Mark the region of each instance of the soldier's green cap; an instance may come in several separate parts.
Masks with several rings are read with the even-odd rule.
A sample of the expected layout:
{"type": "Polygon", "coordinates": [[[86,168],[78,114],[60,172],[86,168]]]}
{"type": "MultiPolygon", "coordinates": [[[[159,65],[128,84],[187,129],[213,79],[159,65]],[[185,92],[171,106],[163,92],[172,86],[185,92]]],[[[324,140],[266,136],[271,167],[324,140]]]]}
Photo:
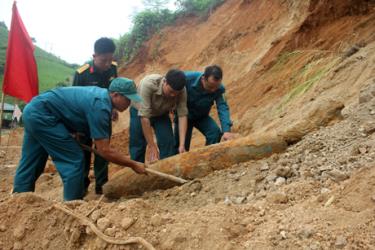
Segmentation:
{"type": "Polygon", "coordinates": [[[110,92],[116,92],[128,98],[133,101],[138,102],[142,102],[142,98],[137,94],[137,91],[136,86],[133,80],[127,78],[119,77],[112,80],[108,89],[109,89],[110,92]]]}

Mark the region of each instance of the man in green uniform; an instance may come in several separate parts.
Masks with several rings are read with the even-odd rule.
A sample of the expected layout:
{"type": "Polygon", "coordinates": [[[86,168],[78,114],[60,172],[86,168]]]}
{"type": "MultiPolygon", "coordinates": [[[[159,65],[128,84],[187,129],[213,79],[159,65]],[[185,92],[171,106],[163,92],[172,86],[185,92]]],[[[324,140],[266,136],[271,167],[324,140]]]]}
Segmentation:
{"type": "MultiPolygon", "coordinates": [[[[204,72],[196,72],[188,71],[184,72],[187,80],[186,87],[187,91],[188,123],[185,141],[185,149],[189,152],[193,128],[197,128],[206,138],[206,145],[209,145],[219,143],[221,139],[225,141],[233,139],[234,137],[233,133],[231,133],[232,122],[230,116],[229,107],[224,97],[225,89],[223,82],[222,84],[223,73],[222,69],[217,65],[213,65],[206,67],[204,72]],[[216,103],[219,118],[221,125],[221,130],[214,120],[209,114],[214,103],[216,103]]],[[[178,131],[179,127],[179,123],[177,119],[175,119],[175,130],[178,131]]],[[[176,146],[180,144],[179,136],[175,136],[176,146]]]]}
{"type": "MultiPolygon", "coordinates": [[[[110,38],[99,38],[94,45],[94,49],[93,60],[79,68],[76,72],[74,77],[73,86],[95,86],[103,88],[108,88],[111,80],[117,77],[117,64],[113,60],[113,55],[115,51],[115,44],[110,38]]],[[[108,162],[99,156],[95,156],[94,165],[94,171],[96,182],[95,190],[97,194],[102,194],[102,187],[108,180],[108,162]]],[[[86,191],[90,183],[89,177],[88,177],[90,168],[91,158],[91,152],[85,152],[85,183],[86,191]]],[[[91,147],[92,143],[91,138],[81,138],[82,142],[83,143],[91,147]]],[[[117,120],[117,113],[115,110],[112,115],[113,119],[117,120]]]]}
{"type": "Polygon", "coordinates": [[[138,173],[145,173],[145,165],[131,160],[110,146],[111,126],[111,118],[112,110],[115,109],[121,112],[128,108],[131,100],[137,102],[141,101],[133,81],[125,78],[116,78],[107,89],[96,87],[73,87],[57,88],[46,92],[34,98],[25,108],[23,114],[24,128],[24,137],[22,149],[22,156],[14,178],[13,193],[30,192],[35,191],[35,184],[38,178],[43,172],[49,154],[50,155],[62,179],[64,188],[64,201],[82,199],[84,195],[84,154],[78,142],[73,138],[71,134],[86,134],[89,138],[93,138],[98,153],[105,159],[120,165],[131,168],[138,173]]]}

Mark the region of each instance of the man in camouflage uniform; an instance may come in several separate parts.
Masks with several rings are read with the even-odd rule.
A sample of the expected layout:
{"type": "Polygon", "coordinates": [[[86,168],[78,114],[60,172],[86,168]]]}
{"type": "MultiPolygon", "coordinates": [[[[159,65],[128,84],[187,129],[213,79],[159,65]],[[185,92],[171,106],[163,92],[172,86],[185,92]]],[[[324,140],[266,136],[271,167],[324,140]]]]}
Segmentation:
{"type": "MultiPolygon", "coordinates": [[[[117,64],[113,60],[113,55],[115,51],[115,44],[111,39],[103,37],[97,40],[94,45],[94,52],[92,60],[79,68],[76,72],[74,77],[73,86],[95,86],[108,89],[111,80],[117,77],[117,64]]],[[[95,190],[97,194],[102,194],[102,187],[108,180],[108,162],[96,154],[94,162],[94,171],[96,182],[95,190]]],[[[91,152],[85,152],[85,169],[84,173],[85,177],[85,187],[87,191],[90,182],[89,177],[88,177],[90,168],[91,158],[91,152]]],[[[92,143],[92,138],[81,138],[81,142],[91,147],[92,143]]],[[[115,110],[112,114],[112,119],[117,120],[117,113],[115,110]]]]}

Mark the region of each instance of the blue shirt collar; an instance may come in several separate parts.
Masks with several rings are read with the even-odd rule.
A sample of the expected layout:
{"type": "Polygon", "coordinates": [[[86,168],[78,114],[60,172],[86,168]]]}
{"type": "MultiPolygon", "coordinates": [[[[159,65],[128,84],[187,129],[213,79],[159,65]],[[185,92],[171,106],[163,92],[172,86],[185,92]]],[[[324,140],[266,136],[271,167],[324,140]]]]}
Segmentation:
{"type": "Polygon", "coordinates": [[[193,81],[192,87],[197,88],[200,86],[201,82],[201,78],[203,75],[203,74],[202,72],[199,76],[199,78],[198,76],[194,82],[193,81]]]}

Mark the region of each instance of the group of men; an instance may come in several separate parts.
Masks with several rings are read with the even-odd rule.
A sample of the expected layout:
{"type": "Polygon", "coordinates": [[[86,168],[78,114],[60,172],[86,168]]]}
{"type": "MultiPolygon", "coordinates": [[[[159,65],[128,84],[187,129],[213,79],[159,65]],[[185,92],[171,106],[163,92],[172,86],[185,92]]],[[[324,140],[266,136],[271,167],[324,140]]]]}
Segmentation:
{"type": "Polygon", "coordinates": [[[145,174],[145,161],[147,148],[149,162],[151,162],[181,153],[189,151],[193,128],[197,128],[206,137],[206,145],[232,139],[230,112],[224,95],[225,89],[222,83],[223,73],[218,65],[207,66],[203,72],[186,72],[176,69],[169,70],[165,75],[153,74],[144,77],[136,87],[133,80],[117,76],[117,64],[112,61],[116,46],[110,38],[100,38],[95,42],[93,60],[78,69],[75,74],[72,87],[57,88],[46,92],[34,98],[24,109],[24,137],[21,160],[15,173],[13,193],[35,191],[35,182],[42,173],[48,157],[51,156],[63,181],[64,191],[64,200],[82,199],[86,193],[90,184],[89,175],[91,159],[91,152],[82,150],[82,145],[91,148],[93,143],[97,152],[94,161],[94,172],[96,181],[95,192],[101,195],[103,186],[108,180],[108,161],[133,169],[138,174],[145,174]],[[130,117],[129,142],[130,159],[118,152],[110,144],[112,121],[118,120],[118,113],[127,109],[130,106],[130,117]],[[215,102],[221,125],[221,129],[209,115],[211,109],[215,102]],[[157,142],[154,141],[154,134],[157,142]]]}

